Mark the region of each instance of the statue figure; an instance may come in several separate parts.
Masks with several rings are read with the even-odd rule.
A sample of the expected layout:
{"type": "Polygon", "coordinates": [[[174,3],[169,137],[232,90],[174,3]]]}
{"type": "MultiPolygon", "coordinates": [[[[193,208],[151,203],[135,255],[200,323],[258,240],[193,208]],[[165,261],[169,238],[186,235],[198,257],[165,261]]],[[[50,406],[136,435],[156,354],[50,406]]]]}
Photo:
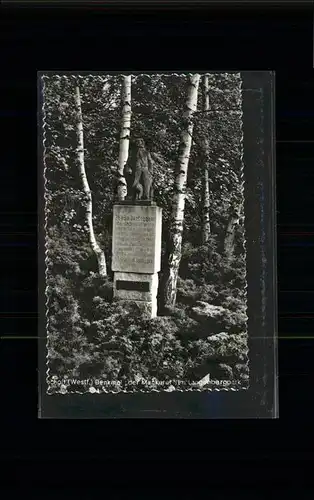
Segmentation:
{"type": "Polygon", "coordinates": [[[148,151],[142,138],[139,138],[134,141],[135,147],[135,152],[134,159],[127,162],[125,169],[125,175],[128,186],[128,194],[132,199],[133,201],[138,200],[152,200],[153,196],[153,167],[154,163],[150,152],[148,151]]]}

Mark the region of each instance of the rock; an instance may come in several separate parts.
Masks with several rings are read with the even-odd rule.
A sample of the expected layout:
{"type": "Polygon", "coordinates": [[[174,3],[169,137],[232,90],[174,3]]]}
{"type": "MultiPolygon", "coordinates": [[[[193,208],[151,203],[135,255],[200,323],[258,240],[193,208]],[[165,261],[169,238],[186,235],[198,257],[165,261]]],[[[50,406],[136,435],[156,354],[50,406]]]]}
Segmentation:
{"type": "Polygon", "coordinates": [[[223,307],[210,304],[202,301],[198,301],[195,306],[191,308],[191,317],[207,328],[211,333],[213,335],[223,330],[232,333],[239,333],[246,330],[247,320],[247,315],[242,312],[233,312],[223,307]]]}
{"type": "Polygon", "coordinates": [[[194,319],[195,319],[200,322],[206,321],[206,323],[209,318],[214,318],[216,319],[221,317],[225,314],[225,310],[223,307],[219,306],[212,305],[206,302],[201,301],[197,301],[195,306],[191,309],[194,319]]]}
{"type": "Polygon", "coordinates": [[[209,335],[213,335],[219,332],[223,329],[223,318],[225,313],[225,309],[220,306],[215,306],[201,301],[196,302],[196,306],[191,308],[191,317],[202,325],[203,329],[200,333],[200,339],[209,335]]]}

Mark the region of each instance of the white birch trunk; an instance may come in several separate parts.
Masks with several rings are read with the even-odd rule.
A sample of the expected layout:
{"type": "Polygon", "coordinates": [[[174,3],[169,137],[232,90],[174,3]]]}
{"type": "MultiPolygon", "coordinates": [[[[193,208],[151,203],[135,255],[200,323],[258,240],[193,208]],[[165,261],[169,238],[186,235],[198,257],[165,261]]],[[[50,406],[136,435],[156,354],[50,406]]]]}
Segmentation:
{"type": "Polygon", "coordinates": [[[179,267],[181,259],[182,239],[185,205],[187,174],[191,148],[193,129],[193,114],[197,108],[197,101],[200,76],[197,74],[190,77],[186,104],[183,116],[186,121],[186,127],[182,132],[181,137],[178,162],[176,166],[175,181],[175,191],[172,204],[172,218],[170,231],[169,246],[167,250],[168,256],[168,260],[164,275],[163,300],[165,306],[174,306],[176,301],[176,290],[179,267]]]}
{"type": "Polygon", "coordinates": [[[118,171],[119,182],[118,189],[118,200],[124,200],[127,194],[127,185],[126,180],[124,174],[124,170],[129,154],[130,129],[131,127],[131,75],[127,75],[129,76],[124,76],[123,82],[122,93],[123,109],[122,114],[121,127],[119,148],[118,171]]]}
{"type": "Polygon", "coordinates": [[[88,227],[89,239],[91,247],[96,256],[98,264],[98,271],[100,276],[107,276],[107,269],[105,255],[103,251],[100,247],[95,237],[93,225],[93,215],[92,194],[89,185],[85,169],[84,146],[84,137],[83,128],[82,111],[80,91],[78,84],[75,89],[75,100],[77,115],[76,132],[78,145],[77,150],[77,159],[79,174],[87,201],[86,214],[86,222],[88,227]]]}
{"type": "Polygon", "coordinates": [[[204,168],[203,177],[203,221],[202,234],[202,241],[205,245],[208,241],[211,233],[210,220],[209,209],[210,211],[210,201],[209,180],[208,165],[207,161],[203,167],[204,168]]]}
{"type": "Polygon", "coordinates": [[[227,224],[224,240],[224,253],[228,263],[233,259],[234,250],[234,244],[236,227],[239,223],[241,210],[241,205],[239,205],[232,213],[229,218],[227,224]]]}
{"type": "Polygon", "coordinates": [[[205,74],[204,77],[204,111],[208,111],[209,109],[209,76],[205,74]]]}
{"type": "MultiPolygon", "coordinates": [[[[208,242],[211,230],[210,225],[210,214],[209,216],[210,205],[209,177],[208,169],[209,167],[208,161],[209,155],[209,142],[207,138],[205,138],[204,145],[205,154],[204,154],[203,177],[203,214],[202,241],[205,245],[208,242]]],[[[208,112],[209,108],[209,79],[208,75],[204,75],[204,112],[208,112]]]]}

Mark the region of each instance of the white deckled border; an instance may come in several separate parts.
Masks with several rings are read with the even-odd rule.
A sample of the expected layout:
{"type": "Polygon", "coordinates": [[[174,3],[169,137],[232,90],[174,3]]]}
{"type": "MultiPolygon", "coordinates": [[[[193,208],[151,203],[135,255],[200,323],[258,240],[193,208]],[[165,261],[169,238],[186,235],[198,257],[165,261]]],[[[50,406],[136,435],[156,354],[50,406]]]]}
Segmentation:
{"type": "Polygon", "coordinates": [[[243,251],[245,258],[245,277],[244,275],[245,283],[245,300],[246,308],[245,308],[247,320],[246,323],[247,345],[247,349],[246,353],[248,357],[247,365],[249,372],[249,382],[246,389],[249,389],[250,385],[250,358],[249,354],[248,333],[248,310],[247,291],[248,287],[247,276],[247,242],[246,235],[245,222],[246,216],[244,207],[245,201],[245,185],[246,181],[245,176],[244,151],[244,142],[243,119],[243,105],[242,107],[243,99],[243,91],[244,93],[243,85],[243,81],[240,74],[240,84],[241,106],[241,131],[242,131],[240,139],[241,163],[240,187],[242,196],[243,204],[243,212],[244,232],[243,247],[243,251]]]}
{"type": "Polygon", "coordinates": [[[234,388],[220,387],[222,388],[207,388],[201,389],[193,388],[169,390],[165,389],[151,389],[146,391],[144,390],[136,390],[130,391],[121,389],[116,391],[114,390],[97,390],[93,391],[87,390],[84,391],[72,390],[64,392],[56,390],[51,391],[52,388],[50,386],[50,392],[47,392],[48,395],[62,395],[64,396],[72,394],[82,395],[91,394],[128,394],[137,394],[141,393],[144,394],[148,394],[153,392],[160,393],[165,393],[192,392],[207,392],[205,393],[214,392],[231,392],[229,391],[236,392],[245,391],[250,387],[248,386],[244,387],[234,388]]]}
{"type": "MultiPolygon", "coordinates": [[[[46,236],[48,220],[46,208],[47,199],[46,190],[47,181],[46,174],[46,122],[45,99],[45,79],[56,78],[74,79],[93,78],[100,80],[100,81],[109,76],[130,76],[134,78],[146,76],[170,77],[174,76],[181,77],[191,76],[195,74],[205,75],[222,74],[231,74],[240,75],[240,86],[241,102],[243,99],[243,83],[239,72],[226,72],[218,71],[204,72],[200,71],[188,72],[170,72],[132,73],[115,71],[110,73],[98,74],[89,73],[83,74],[59,73],[49,72],[41,75],[42,86],[41,90],[43,97],[42,113],[43,143],[44,206],[45,264],[45,278],[47,284],[49,261],[49,255],[46,236]]],[[[217,387],[191,387],[184,389],[175,388],[171,390],[163,388],[157,389],[135,389],[131,390],[119,389],[115,390],[97,389],[93,386],[93,392],[87,388],[83,390],[62,391],[62,383],[58,390],[50,383],[49,352],[49,303],[48,286],[46,285],[45,289],[46,307],[45,311],[47,340],[46,371],[47,395],[58,394],[66,395],[73,394],[118,394],[122,393],[126,394],[147,393],[155,392],[159,393],[164,392],[229,392],[231,391],[236,392],[250,389],[249,383],[243,385],[232,383],[238,387],[221,386],[217,387]]],[[[215,113],[224,112],[238,114],[241,120],[242,126],[242,132],[240,140],[241,148],[241,162],[240,189],[242,193],[243,202],[245,200],[244,196],[245,180],[245,166],[243,160],[243,111],[241,106],[240,110],[210,110],[209,112],[215,113]]],[[[246,240],[245,236],[243,246],[245,261],[247,255],[246,240]]],[[[247,288],[246,271],[245,276],[246,307],[247,312],[247,288]]],[[[249,358],[247,362],[248,368],[250,364],[249,358]]],[[[248,341],[248,333],[246,329],[247,339],[248,341]]],[[[245,219],[245,212],[242,217],[245,219]]],[[[248,354],[248,350],[244,354],[248,354]]]]}
{"type": "Polygon", "coordinates": [[[47,169],[46,162],[46,122],[45,99],[45,78],[43,75],[41,78],[42,87],[41,85],[42,99],[42,125],[43,147],[43,160],[44,192],[44,240],[45,238],[44,246],[44,250],[45,256],[44,260],[45,264],[45,307],[46,329],[47,346],[46,363],[46,373],[47,393],[49,393],[50,386],[49,385],[49,374],[50,370],[49,365],[49,306],[48,287],[47,283],[48,279],[49,255],[48,253],[47,238],[46,239],[47,232],[47,228],[48,220],[46,207],[47,199],[47,192],[46,188],[47,184],[46,169],[47,169]]]}

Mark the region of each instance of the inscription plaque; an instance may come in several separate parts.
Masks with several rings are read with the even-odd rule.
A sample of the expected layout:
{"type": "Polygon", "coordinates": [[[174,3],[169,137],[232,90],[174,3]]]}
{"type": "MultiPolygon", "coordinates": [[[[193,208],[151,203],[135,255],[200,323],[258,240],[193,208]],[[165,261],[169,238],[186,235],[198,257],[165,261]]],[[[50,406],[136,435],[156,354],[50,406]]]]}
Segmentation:
{"type": "Polygon", "coordinates": [[[149,292],[150,290],[150,283],[148,282],[132,281],[128,281],[116,280],[116,289],[119,290],[138,291],[149,292]]]}
{"type": "Polygon", "coordinates": [[[113,230],[112,253],[112,271],[119,271],[141,273],[154,273],[160,271],[161,245],[161,209],[156,206],[122,205],[115,205],[113,211],[113,230]]]}

